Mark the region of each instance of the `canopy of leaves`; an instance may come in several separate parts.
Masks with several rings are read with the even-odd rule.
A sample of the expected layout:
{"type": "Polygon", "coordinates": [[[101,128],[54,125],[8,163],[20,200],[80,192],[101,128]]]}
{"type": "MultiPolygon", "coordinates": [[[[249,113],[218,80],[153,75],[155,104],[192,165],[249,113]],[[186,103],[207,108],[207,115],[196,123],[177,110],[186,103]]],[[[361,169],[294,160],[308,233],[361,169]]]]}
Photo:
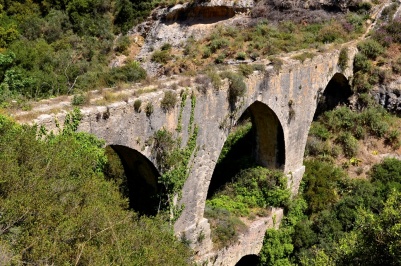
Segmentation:
{"type": "Polygon", "coordinates": [[[128,202],[119,192],[118,184],[104,178],[103,171],[107,161],[103,147],[103,142],[88,134],[74,132],[76,121],[79,117],[75,114],[70,116],[69,126],[59,135],[48,134],[37,137],[38,127],[19,126],[4,116],[0,116],[0,187],[0,265],[45,264],[70,265],[188,265],[190,253],[185,245],[177,241],[170,226],[159,217],[155,218],[139,217],[133,212],[128,210],[128,202]]]}

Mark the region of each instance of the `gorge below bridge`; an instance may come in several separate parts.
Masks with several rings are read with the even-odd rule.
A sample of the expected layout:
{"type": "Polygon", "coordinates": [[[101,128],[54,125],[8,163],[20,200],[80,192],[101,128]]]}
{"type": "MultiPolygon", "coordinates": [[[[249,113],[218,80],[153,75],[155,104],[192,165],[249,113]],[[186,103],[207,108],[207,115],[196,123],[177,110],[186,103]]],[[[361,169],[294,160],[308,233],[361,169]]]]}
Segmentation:
{"type": "MultiPolygon", "coordinates": [[[[207,261],[208,265],[235,265],[244,257],[258,254],[262,246],[265,231],[270,227],[277,226],[283,215],[282,209],[273,209],[271,216],[258,218],[253,221],[245,234],[241,235],[237,243],[221,250],[214,250],[210,235],[210,225],[204,216],[205,204],[215,167],[224,144],[230,132],[244,113],[250,114],[254,129],[254,142],[253,153],[257,163],[271,169],[280,169],[288,176],[288,186],[295,195],[305,170],[303,162],[305,148],[310,127],[316,112],[332,109],[346,100],[352,93],[349,83],[353,74],[352,64],[356,49],[348,46],[348,66],[343,70],[339,65],[340,48],[320,53],[303,62],[286,57],[280,69],[275,68],[267,62],[265,71],[255,71],[245,79],[247,89],[245,95],[238,99],[234,107],[228,100],[228,81],[220,90],[208,89],[205,93],[187,87],[190,96],[192,90],[196,99],[191,120],[191,97],[187,97],[184,103],[178,102],[173,109],[166,111],[159,106],[164,94],[163,90],[144,94],[124,102],[118,102],[105,106],[87,107],[80,110],[83,116],[78,130],[91,133],[104,140],[108,146],[112,147],[120,157],[126,171],[139,176],[140,181],[129,181],[134,189],[137,183],[145,183],[156,191],[158,187],[157,182],[158,170],[157,161],[152,152],[152,146],[147,140],[151,139],[157,131],[163,128],[171,132],[185,144],[189,139],[188,128],[192,122],[199,127],[196,143],[196,152],[191,159],[189,175],[182,189],[182,196],[178,203],[185,206],[174,226],[177,236],[185,237],[195,251],[198,262],[207,261]],[[152,103],[154,108],[153,113],[148,117],[144,111],[136,112],[133,104],[136,99],[142,100],[142,111],[147,103],[152,103]],[[176,130],[181,122],[182,132],[176,130]],[[199,235],[203,236],[199,242],[199,235]]],[[[55,118],[62,121],[66,113],[55,115],[42,115],[35,122],[49,129],[55,129],[55,118]]],[[[144,191],[132,192],[140,203],[144,191]]]]}

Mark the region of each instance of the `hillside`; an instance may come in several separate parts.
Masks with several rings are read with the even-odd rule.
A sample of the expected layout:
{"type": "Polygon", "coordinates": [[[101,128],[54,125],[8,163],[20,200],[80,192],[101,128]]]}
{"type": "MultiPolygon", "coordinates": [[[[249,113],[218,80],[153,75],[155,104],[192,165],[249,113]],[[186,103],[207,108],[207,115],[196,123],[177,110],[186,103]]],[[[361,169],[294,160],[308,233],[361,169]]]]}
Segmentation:
{"type": "Polygon", "coordinates": [[[246,0],[140,1],[132,0],[12,1],[2,0],[0,6],[0,264],[5,265],[106,265],[278,265],[400,265],[401,149],[401,1],[379,0],[304,1],[246,0]]]}

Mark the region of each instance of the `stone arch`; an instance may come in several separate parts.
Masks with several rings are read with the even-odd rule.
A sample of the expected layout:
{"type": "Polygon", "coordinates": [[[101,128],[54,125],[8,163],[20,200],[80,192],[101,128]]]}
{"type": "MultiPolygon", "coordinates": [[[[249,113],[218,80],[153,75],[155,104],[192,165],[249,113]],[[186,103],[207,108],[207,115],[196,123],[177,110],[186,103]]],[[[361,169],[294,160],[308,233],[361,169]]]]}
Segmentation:
{"type": "Polygon", "coordinates": [[[125,146],[117,145],[109,145],[119,157],[123,166],[126,179],[124,186],[126,195],[129,199],[130,208],[141,214],[150,215],[156,215],[160,207],[160,199],[163,189],[158,182],[158,178],[160,175],[153,163],[138,151],[125,146]]]}
{"type": "Polygon", "coordinates": [[[352,96],[353,92],[350,85],[348,80],[344,75],[340,73],[336,73],[331,79],[324,90],[318,92],[317,101],[317,105],[316,110],[314,116],[315,121],[321,114],[325,112],[334,109],[336,106],[350,103],[349,102],[349,97],[352,96]]]}
{"type": "Polygon", "coordinates": [[[249,254],[251,255],[246,255],[241,258],[235,265],[236,266],[255,266],[259,265],[259,256],[258,256],[254,254],[249,254]]]}
{"type": "MultiPolygon", "coordinates": [[[[245,153],[251,155],[256,165],[263,166],[272,169],[284,169],[285,163],[285,148],[284,133],[282,125],[274,111],[265,104],[259,101],[254,101],[243,113],[238,121],[240,122],[249,118],[252,123],[252,128],[242,140],[242,143],[238,143],[238,149],[234,148],[234,153],[244,154],[245,153]]],[[[225,178],[219,178],[220,173],[218,164],[215,169],[210,182],[207,197],[208,199],[227,182],[228,182],[231,177],[229,173],[225,178]]],[[[230,169],[223,169],[224,172],[230,171],[230,169]]]]}

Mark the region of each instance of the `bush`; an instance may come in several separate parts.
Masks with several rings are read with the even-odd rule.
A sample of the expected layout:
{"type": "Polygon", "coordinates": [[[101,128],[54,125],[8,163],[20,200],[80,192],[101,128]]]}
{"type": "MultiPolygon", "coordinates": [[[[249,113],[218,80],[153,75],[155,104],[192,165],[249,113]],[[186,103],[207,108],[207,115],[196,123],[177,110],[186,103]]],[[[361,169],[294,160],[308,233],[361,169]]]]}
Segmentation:
{"type": "Polygon", "coordinates": [[[236,74],[232,72],[225,72],[223,76],[227,78],[228,78],[229,83],[229,87],[228,94],[229,102],[233,105],[237,102],[238,98],[243,96],[245,94],[246,90],[246,85],[243,80],[243,76],[236,74]]]}
{"type": "Polygon", "coordinates": [[[80,94],[76,95],[74,95],[71,103],[74,106],[80,106],[86,103],[86,97],[84,95],[80,94]]]}
{"type": "Polygon", "coordinates": [[[142,110],[140,109],[141,107],[142,101],[140,99],[136,99],[138,100],[135,100],[134,105],[134,110],[138,113],[142,110]]]}
{"type": "Polygon", "coordinates": [[[358,72],[359,71],[365,72],[365,73],[370,71],[372,67],[372,65],[367,56],[361,53],[357,53],[354,59],[354,72],[358,72]]]}
{"type": "Polygon", "coordinates": [[[165,43],[161,46],[160,50],[163,51],[170,51],[172,47],[171,44],[167,43],[165,43]]]}
{"type": "Polygon", "coordinates": [[[154,52],[153,53],[151,57],[151,61],[162,64],[166,64],[170,59],[171,61],[171,56],[169,51],[165,50],[158,50],[154,52]]]}
{"type": "Polygon", "coordinates": [[[358,142],[352,134],[348,132],[343,132],[339,134],[340,135],[336,138],[336,142],[340,144],[342,146],[345,156],[349,158],[354,157],[357,155],[358,149],[358,142]]]}
{"type": "Polygon", "coordinates": [[[217,72],[213,70],[210,70],[206,72],[206,75],[209,77],[214,88],[214,89],[219,90],[222,85],[221,77],[220,76],[217,72]]]}
{"type": "Polygon", "coordinates": [[[384,51],[384,49],[382,45],[376,41],[372,39],[368,39],[364,41],[357,44],[359,45],[357,45],[359,52],[360,52],[370,59],[375,60],[377,56],[381,55],[384,51]]]}
{"type": "Polygon", "coordinates": [[[204,94],[207,92],[207,89],[211,83],[211,80],[209,76],[205,75],[199,75],[195,78],[195,82],[200,85],[196,87],[199,89],[198,90],[204,94]]]}
{"type": "Polygon", "coordinates": [[[209,45],[209,47],[212,53],[214,53],[219,49],[228,47],[229,44],[227,40],[225,39],[213,39],[209,45]]]}
{"type": "Polygon", "coordinates": [[[168,111],[175,107],[175,106],[177,102],[177,97],[175,93],[171,91],[166,91],[162,100],[161,101],[161,107],[164,111],[168,111]]]}
{"type": "Polygon", "coordinates": [[[237,52],[236,59],[239,60],[245,60],[246,58],[246,53],[244,52],[239,52],[238,54],[237,52]]]}
{"type": "Polygon", "coordinates": [[[339,55],[338,66],[342,69],[340,70],[345,71],[347,69],[348,65],[348,58],[349,60],[348,52],[348,48],[342,48],[339,55]]]}
{"type": "Polygon", "coordinates": [[[148,102],[145,108],[146,117],[147,115],[149,118],[154,111],[154,108],[152,103],[150,102],[148,102]]]}
{"type": "Polygon", "coordinates": [[[130,40],[128,36],[122,36],[117,39],[116,44],[114,50],[117,52],[122,53],[126,52],[126,51],[130,45],[130,40]]]}
{"type": "Polygon", "coordinates": [[[396,159],[390,158],[388,158],[383,160],[384,161],[379,164],[377,164],[373,166],[370,172],[370,175],[372,182],[381,181],[379,182],[385,183],[396,182],[401,183],[401,161],[396,159]]]}
{"type": "Polygon", "coordinates": [[[145,70],[141,67],[139,63],[135,61],[131,61],[131,62],[126,63],[126,65],[121,67],[116,67],[112,68],[106,77],[106,80],[109,85],[114,85],[121,81],[126,82],[134,82],[139,81],[145,79],[147,75],[145,70]]]}
{"type": "Polygon", "coordinates": [[[221,64],[223,63],[225,58],[226,58],[226,55],[223,53],[220,54],[216,57],[218,58],[215,58],[214,62],[217,64],[221,64]]]}
{"type": "Polygon", "coordinates": [[[239,64],[238,71],[239,73],[244,76],[247,77],[253,73],[254,69],[252,65],[246,64],[241,64],[240,66],[239,64]]]}
{"type": "Polygon", "coordinates": [[[217,208],[206,205],[205,210],[205,217],[207,217],[210,223],[212,228],[211,232],[211,236],[216,249],[220,249],[224,247],[229,246],[235,243],[238,239],[239,234],[246,231],[246,225],[238,218],[234,216],[228,211],[221,208],[217,208]]]}

